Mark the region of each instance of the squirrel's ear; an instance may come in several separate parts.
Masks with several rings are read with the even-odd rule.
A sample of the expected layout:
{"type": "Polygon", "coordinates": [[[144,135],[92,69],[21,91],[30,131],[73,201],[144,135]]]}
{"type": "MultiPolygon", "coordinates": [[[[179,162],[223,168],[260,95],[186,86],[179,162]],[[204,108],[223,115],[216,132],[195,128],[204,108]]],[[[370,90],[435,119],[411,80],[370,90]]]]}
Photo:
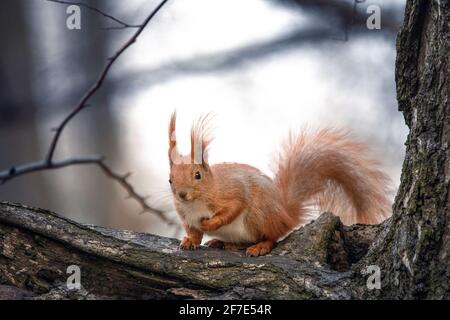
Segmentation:
{"type": "Polygon", "coordinates": [[[206,114],[198,119],[193,125],[191,131],[191,164],[200,164],[206,169],[204,170],[209,170],[208,157],[208,148],[212,140],[211,131],[209,125],[210,118],[210,114],[206,114]]]}
{"type": "Polygon", "coordinates": [[[174,161],[178,156],[177,146],[176,137],[176,112],[173,112],[169,123],[169,128],[168,132],[169,138],[169,148],[168,153],[170,166],[172,167],[174,161]]]}
{"type": "Polygon", "coordinates": [[[207,173],[209,170],[208,152],[207,144],[205,147],[203,140],[202,143],[202,147],[201,151],[202,159],[201,164],[202,166],[205,170],[207,173]]]}

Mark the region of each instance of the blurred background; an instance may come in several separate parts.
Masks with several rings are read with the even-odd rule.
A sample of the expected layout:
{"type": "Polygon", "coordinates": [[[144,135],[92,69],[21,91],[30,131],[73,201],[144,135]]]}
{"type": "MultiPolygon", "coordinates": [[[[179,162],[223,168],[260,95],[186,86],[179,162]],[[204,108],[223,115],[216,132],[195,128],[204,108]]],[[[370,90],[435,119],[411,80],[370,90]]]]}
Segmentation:
{"type": "MultiPolygon", "coordinates": [[[[289,131],[307,125],[312,128],[323,126],[347,127],[369,143],[391,177],[395,188],[399,185],[407,129],[396,105],[394,70],[395,58],[395,37],[403,18],[404,0],[369,1],[357,0],[172,0],[167,3],[134,44],[115,63],[101,90],[94,96],[89,107],[81,112],[66,128],[59,143],[55,158],[101,153],[117,172],[132,171],[131,182],[142,195],[150,195],[149,203],[174,216],[168,183],[167,124],[171,112],[176,109],[179,115],[178,135],[183,149],[188,150],[188,131],[192,120],[204,112],[214,112],[215,140],[211,148],[210,162],[235,161],[251,164],[269,174],[270,161],[289,131]],[[369,30],[366,25],[369,5],[381,7],[381,30],[369,30]]],[[[77,103],[86,90],[95,82],[107,59],[131,36],[135,29],[110,29],[121,25],[89,9],[81,7],[81,30],[70,30],[66,27],[67,5],[41,0],[3,0],[0,4],[0,35],[2,46],[0,53],[0,171],[15,165],[41,159],[45,156],[52,135],[51,131],[77,103]]],[[[80,222],[178,237],[182,234],[178,227],[168,227],[152,214],[139,215],[140,207],[134,200],[124,200],[125,191],[94,166],[77,166],[19,177],[0,186],[0,199],[46,208],[80,222]]],[[[130,24],[140,24],[159,2],[152,0],[94,0],[85,2],[130,24]]]]}

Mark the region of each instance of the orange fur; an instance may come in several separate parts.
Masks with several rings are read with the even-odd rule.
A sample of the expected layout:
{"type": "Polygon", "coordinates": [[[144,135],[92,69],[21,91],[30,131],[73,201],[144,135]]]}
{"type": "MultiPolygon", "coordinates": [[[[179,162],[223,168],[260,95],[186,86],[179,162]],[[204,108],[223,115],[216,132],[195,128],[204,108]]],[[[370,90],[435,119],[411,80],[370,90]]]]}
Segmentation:
{"type": "Polygon", "coordinates": [[[213,239],[206,242],[205,245],[211,248],[222,249],[229,251],[238,251],[242,249],[245,249],[249,246],[245,244],[233,243],[224,242],[220,240],[216,239],[213,239]]]}
{"type": "Polygon", "coordinates": [[[187,235],[182,241],[180,245],[181,248],[185,250],[193,250],[197,249],[200,245],[203,237],[203,233],[201,231],[191,227],[185,224],[185,228],[187,235]]]}
{"type": "Polygon", "coordinates": [[[334,130],[322,130],[309,135],[304,132],[296,136],[292,134],[279,158],[275,178],[271,179],[256,168],[244,164],[228,163],[208,165],[207,150],[212,140],[208,127],[208,116],[200,118],[191,130],[191,155],[181,157],[177,151],[175,134],[177,117],[173,113],[169,126],[169,137],[170,177],[175,206],[180,217],[184,223],[187,235],[180,246],[185,249],[195,249],[200,243],[204,233],[218,238],[207,244],[214,246],[225,243],[229,247],[245,245],[249,256],[263,255],[270,252],[280,238],[284,237],[299,225],[307,221],[309,211],[313,208],[322,211],[330,211],[340,216],[346,224],[358,222],[365,223],[376,223],[388,216],[390,211],[387,188],[389,179],[381,172],[377,163],[366,156],[367,148],[362,144],[351,138],[349,134],[334,130]]]}

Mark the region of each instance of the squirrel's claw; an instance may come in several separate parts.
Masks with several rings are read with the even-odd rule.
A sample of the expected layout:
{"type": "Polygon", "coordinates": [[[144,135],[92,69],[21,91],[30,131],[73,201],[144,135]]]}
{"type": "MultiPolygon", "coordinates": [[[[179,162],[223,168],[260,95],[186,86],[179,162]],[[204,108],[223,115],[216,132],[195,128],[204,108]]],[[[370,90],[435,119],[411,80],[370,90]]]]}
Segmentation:
{"type": "Polygon", "coordinates": [[[194,241],[190,238],[189,237],[185,237],[181,242],[180,247],[182,250],[195,250],[199,248],[200,244],[200,243],[194,241]]]}
{"type": "Polygon", "coordinates": [[[256,244],[247,248],[246,253],[247,256],[254,257],[266,255],[270,253],[275,246],[276,242],[274,241],[266,240],[268,241],[263,241],[256,244]]]}

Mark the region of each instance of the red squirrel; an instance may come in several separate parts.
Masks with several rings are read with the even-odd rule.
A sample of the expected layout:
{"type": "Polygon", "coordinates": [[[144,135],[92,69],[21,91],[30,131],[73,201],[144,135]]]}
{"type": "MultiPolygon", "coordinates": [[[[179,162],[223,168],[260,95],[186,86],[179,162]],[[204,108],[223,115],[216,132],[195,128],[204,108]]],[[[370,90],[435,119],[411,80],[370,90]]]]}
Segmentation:
{"type": "Polygon", "coordinates": [[[210,165],[208,161],[208,148],[212,140],[208,124],[208,116],[202,117],[191,128],[191,153],[185,156],[180,155],[177,148],[176,132],[176,113],[172,113],[169,126],[169,141],[170,183],[176,210],[183,223],[187,235],[181,242],[180,248],[187,250],[195,250],[200,246],[204,233],[214,238],[205,244],[210,247],[233,250],[245,247],[247,256],[259,256],[269,254],[278,241],[302,224],[306,222],[312,207],[321,212],[329,211],[341,217],[344,223],[378,223],[390,214],[390,201],[388,195],[389,178],[379,169],[378,163],[367,156],[367,146],[351,138],[349,134],[338,130],[325,129],[309,134],[302,132],[297,135],[291,134],[280,153],[274,178],[270,178],[258,169],[245,164],[231,163],[222,163],[210,165]]]}

